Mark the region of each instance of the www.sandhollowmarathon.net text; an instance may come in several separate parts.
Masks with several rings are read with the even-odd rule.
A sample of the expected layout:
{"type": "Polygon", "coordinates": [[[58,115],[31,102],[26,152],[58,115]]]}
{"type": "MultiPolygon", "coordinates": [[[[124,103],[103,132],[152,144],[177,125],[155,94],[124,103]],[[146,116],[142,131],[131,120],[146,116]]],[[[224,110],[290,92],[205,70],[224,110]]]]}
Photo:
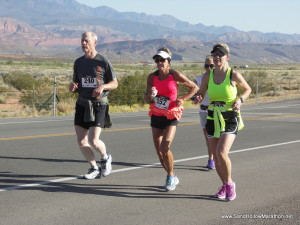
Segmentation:
{"type": "Polygon", "coordinates": [[[221,218],[224,219],[292,219],[293,217],[293,215],[289,215],[273,214],[232,214],[230,215],[222,215],[221,218]]]}

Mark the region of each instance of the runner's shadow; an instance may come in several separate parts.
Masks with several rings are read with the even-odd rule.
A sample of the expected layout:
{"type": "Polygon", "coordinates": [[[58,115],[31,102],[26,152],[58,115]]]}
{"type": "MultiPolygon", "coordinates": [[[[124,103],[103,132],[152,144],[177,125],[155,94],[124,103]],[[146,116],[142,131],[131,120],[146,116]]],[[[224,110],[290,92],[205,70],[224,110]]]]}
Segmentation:
{"type": "Polygon", "coordinates": [[[154,186],[132,185],[121,185],[95,184],[91,184],[61,183],[52,183],[46,185],[42,187],[30,187],[29,189],[33,190],[37,190],[49,192],[56,192],[60,193],[63,192],[80,194],[97,195],[114,197],[123,198],[133,198],[142,199],[140,198],[149,199],[197,199],[211,201],[223,201],[218,199],[211,195],[203,195],[193,194],[179,193],[176,191],[166,192],[163,186],[154,186]]]}
{"type": "MultiPolygon", "coordinates": [[[[41,179],[37,180],[33,180],[29,178],[43,178],[49,176],[42,175],[44,176],[11,174],[5,172],[0,175],[3,176],[14,176],[3,180],[5,179],[1,179],[2,183],[11,184],[17,185],[28,184],[32,183],[34,185],[29,185],[26,187],[6,185],[1,185],[0,188],[5,189],[11,190],[15,189],[34,190],[57,193],[70,193],[107,196],[122,198],[128,198],[161,199],[175,198],[180,199],[197,199],[213,201],[221,201],[209,195],[188,194],[184,193],[177,193],[181,190],[180,185],[177,186],[178,190],[169,192],[166,191],[163,186],[132,185],[110,184],[104,184],[98,183],[103,181],[107,178],[103,178],[94,180],[88,180],[82,179],[82,176],[70,176],[75,182],[49,182],[41,179]],[[22,178],[24,179],[14,179],[14,177],[22,178]]],[[[55,177],[68,177],[68,175],[58,175],[55,177]]]]}
{"type": "Polygon", "coordinates": [[[131,162],[132,163],[126,162],[122,162],[114,161],[113,160],[112,165],[124,166],[129,167],[152,167],[150,168],[155,167],[161,167],[161,164],[160,163],[154,164],[139,163],[135,163],[131,162]]]}
{"type": "Polygon", "coordinates": [[[183,165],[175,165],[175,169],[178,170],[176,169],[187,170],[191,170],[198,171],[207,172],[214,171],[209,169],[205,166],[199,166],[183,165]]]}
{"type": "Polygon", "coordinates": [[[86,161],[82,160],[63,159],[58,159],[44,158],[28,157],[20,157],[4,156],[0,156],[0,159],[13,159],[20,160],[18,159],[23,160],[33,160],[49,162],[73,162],[71,163],[76,162],[74,163],[78,162],[82,163],[85,162],[86,164],[86,161]]]}

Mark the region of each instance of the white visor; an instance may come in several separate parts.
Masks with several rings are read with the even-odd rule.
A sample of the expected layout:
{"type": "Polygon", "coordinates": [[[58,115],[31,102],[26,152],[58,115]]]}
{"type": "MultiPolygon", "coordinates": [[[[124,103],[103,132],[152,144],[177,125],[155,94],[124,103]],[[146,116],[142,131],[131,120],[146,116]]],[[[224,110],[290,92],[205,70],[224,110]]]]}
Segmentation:
{"type": "Polygon", "coordinates": [[[161,56],[162,58],[167,59],[167,58],[171,59],[171,55],[164,51],[159,51],[153,56],[153,60],[156,56],[161,56]]]}

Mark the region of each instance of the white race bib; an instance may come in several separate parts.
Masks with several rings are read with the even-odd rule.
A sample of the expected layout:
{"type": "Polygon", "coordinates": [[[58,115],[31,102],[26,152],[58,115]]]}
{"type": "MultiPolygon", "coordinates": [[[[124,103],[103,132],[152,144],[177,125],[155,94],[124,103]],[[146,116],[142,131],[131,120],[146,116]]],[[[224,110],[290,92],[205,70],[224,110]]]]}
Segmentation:
{"type": "Polygon", "coordinates": [[[97,79],[93,77],[83,77],[82,80],[82,87],[87,88],[97,88],[97,79]]]}
{"type": "Polygon", "coordinates": [[[166,110],[168,109],[170,103],[170,99],[168,97],[162,96],[156,96],[154,99],[155,104],[154,105],[158,108],[166,110]]]}

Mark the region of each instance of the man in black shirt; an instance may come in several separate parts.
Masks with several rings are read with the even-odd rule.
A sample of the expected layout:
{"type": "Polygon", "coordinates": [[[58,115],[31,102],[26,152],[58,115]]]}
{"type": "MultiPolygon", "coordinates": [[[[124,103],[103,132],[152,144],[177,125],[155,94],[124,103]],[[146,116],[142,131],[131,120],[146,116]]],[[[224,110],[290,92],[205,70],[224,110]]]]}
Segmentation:
{"type": "Polygon", "coordinates": [[[74,124],[78,143],[81,151],[85,158],[91,166],[88,172],[84,177],[86,179],[94,179],[98,176],[106,176],[110,174],[112,169],[111,165],[112,159],[111,155],[106,152],[106,147],[103,141],[99,140],[102,128],[106,127],[110,127],[111,123],[107,125],[108,111],[108,102],[107,98],[109,91],[118,88],[118,83],[112,66],[108,59],[107,59],[96,51],[97,39],[97,35],[92,32],[86,32],[82,34],[81,45],[83,51],[85,55],[77,59],[74,64],[73,82],[70,85],[69,90],[74,93],[78,92],[78,98],[76,102],[75,115],[74,124]],[[101,154],[100,167],[98,167],[93,149],[101,154]]]}

